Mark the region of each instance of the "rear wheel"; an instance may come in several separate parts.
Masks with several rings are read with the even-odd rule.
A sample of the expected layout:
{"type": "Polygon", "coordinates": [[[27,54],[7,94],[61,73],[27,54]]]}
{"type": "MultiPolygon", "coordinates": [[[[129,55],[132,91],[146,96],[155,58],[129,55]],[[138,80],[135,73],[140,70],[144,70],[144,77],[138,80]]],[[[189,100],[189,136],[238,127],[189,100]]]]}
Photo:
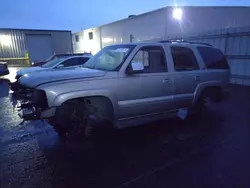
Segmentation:
{"type": "Polygon", "coordinates": [[[193,120],[197,120],[201,118],[204,112],[209,105],[210,104],[213,102],[217,102],[215,101],[219,100],[219,90],[217,89],[211,88],[213,89],[207,89],[202,92],[196,102],[190,110],[191,110],[191,112],[188,118],[189,119],[193,120]]]}

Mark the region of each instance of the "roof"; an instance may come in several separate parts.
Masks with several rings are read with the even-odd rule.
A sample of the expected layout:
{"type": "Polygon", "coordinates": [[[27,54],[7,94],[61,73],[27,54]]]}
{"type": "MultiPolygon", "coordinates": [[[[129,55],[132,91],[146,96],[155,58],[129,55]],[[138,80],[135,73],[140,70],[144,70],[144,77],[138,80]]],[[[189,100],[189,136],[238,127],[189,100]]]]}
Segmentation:
{"type": "MultiPolygon", "coordinates": [[[[128,17],[118,20],[108,23],[98,26],[97,27],[102,27],[107,25],[116,23],[121,22],[127,20],[133,19],[143,16],[156,12],[166,9],[172,9],[176,7],[173,6],[168,6],[164,7],[150,11],[142,13],[137,15],[133,15],[132,17],[128,17]]],[[[234,9],[239,8],[249,8],[249,6],[177,6],[180,8],[199,8],[208,9],[215,8],[213,9],[220,8],[225,8],[223,9],[230,8],[234,9]]],[[[92,27],[90,28],[85,28],[87,29],[96,28],[96,27],[92,27]]]]}
{"type": "Polygon", "coordinates": [[[0,31],[7,31],[11,30],[22,31],[37,31],[40,32],[38,31],[43,32],[72,32],[69,30],[53,30],[39,29],[31,29],[17,28],[0,28],[0,31]]]}
{"type": "MultiPolygon", "coordinates": [[[[91,55],[73,55],[71,56],[64,57],[61,59],[69,59],[74,58],[87,57],[89,58],[93,56],[91,55]]],[[[60,59],[60,58],[59,57],[59,59],[60,59]]]]}
{"type": "Polygon", "coordinates": [[[176,40],[157,40],[159,41],[154,41],[146,42],[148,41],[143,42],[127,43],[117,44],[111,45],[109,46],[113,46],[118,45],[116,46],[125,45],[153,45],[161,43],[162,44],[176,44],[187,45],[202,46],[207,46],[211,47],[213,46],[207,43],[202,43],[196,42],[176,40]]]}

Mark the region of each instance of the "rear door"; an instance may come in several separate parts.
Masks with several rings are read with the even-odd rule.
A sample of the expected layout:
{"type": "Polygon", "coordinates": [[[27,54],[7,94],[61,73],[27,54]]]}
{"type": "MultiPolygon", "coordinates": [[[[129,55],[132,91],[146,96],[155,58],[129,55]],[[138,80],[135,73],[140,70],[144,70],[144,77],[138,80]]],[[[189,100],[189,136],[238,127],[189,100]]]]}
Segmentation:
{"type": "Polygon", "coordinates": [[[197,86],[200,82],[201,81],[200,77],[201,73],[199,65],[195,55],[192,49],[188,47],[184,46],[170,46],[170,49],[172,57],[174,67],[174,71],[173,75],[174,79],[174,102],[176,107],[179,108],[187,106],[189,106],[192,102],[195,90],[197,86]]]}

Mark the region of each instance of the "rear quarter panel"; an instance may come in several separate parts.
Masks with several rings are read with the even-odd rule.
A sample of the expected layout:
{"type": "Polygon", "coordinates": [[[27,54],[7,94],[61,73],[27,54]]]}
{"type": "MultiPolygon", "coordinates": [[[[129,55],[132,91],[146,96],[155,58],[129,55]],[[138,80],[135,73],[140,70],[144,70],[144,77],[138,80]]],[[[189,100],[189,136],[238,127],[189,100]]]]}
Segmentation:
{"type": "Polygon", "coordinates": [[[211,69],[207,69],[203,71],[201,75],[201,81],[197,86],[196,91],[195,89],[194,99],[193,103],[194,102],[196,101],[200,94],[205,88],[213,86],[217,86],[223,88],[227,88],[229,84],[231,75],[230,70],[219,70],[211,69]]]}

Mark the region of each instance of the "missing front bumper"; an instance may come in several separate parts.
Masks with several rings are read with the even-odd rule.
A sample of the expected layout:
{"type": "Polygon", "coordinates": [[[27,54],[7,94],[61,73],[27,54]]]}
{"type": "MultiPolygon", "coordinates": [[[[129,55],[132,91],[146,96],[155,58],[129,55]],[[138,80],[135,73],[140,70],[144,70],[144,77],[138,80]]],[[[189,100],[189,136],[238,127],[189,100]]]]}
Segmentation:
{"type": "Polygon", "coordinates": [[[30,100],[32,98],[32,94],[33,90],[25,88],[25,87],[21,85],[17,82],[12,82],[14,83],[10,83],[10,89],[12,92],[12,94],[18,97],[23,99],[30,100]]]}
{"type": "Polygon", "coordinates": [[[18,106],[19,115],[24,121],[35,120],[48,119],[54,116],[56,111],[56,107],[53,107],[46,109],[43,110],[42,108],[36,108],[36,104],[35,103],[30,101],[25,101],[27,102],[21,102],[20,106],[18,106]]]}
{"type": "Polygon", "coordinates": [[[36,109],[34,103],[30,102],[22,102],[18,108],[19,114],[18,112],[19,117],[23,119],[24,121],[33,120],[37,120],[41,118],[41,114],[39,110],[36,109]]]}
{"type": "Polygon", "coordinates": [[[39,119],[35,111],[36,110],[30,109],[24,109],[20,112],[19,113],[18,115],[21,116],[19,117],[26,121],[31,120],[35,120],[39,119]]]}

